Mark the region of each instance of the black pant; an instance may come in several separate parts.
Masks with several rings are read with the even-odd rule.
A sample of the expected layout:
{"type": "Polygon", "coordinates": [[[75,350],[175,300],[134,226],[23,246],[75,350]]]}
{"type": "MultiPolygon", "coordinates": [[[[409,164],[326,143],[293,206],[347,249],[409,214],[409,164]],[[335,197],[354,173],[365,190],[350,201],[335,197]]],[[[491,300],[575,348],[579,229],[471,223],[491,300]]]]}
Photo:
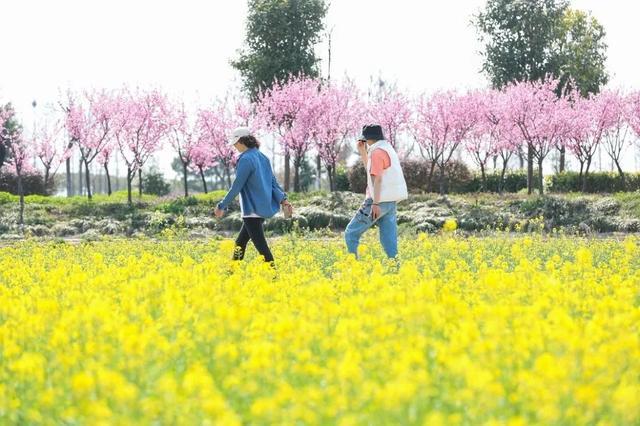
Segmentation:
{"type": "Polygon", "coordinates": [[[247,217],[243,219],[243,224],[239,234],[235,242],[236,245],[233,258],[235,260],[243,260],[247,244],[251,240],[258,251],[264,258],[266,262],[273,262],[273,257],[266,240],[263,226],[264,222],[264,218],[253,218],[247,217]]]}

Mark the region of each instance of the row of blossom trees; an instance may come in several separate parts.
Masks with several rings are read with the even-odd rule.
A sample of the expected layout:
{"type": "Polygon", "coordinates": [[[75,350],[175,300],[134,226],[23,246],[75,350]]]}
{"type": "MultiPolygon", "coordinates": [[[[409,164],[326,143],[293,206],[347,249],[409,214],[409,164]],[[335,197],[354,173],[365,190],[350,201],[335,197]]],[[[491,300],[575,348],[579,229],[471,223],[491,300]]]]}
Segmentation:
{"type": "MultiPolygon", "coordinates": [[[[148,160],[164,146],[172,146],[183,168],[184,192],[188,196],[187,177],[189,172],[199,174],[206,192],[205,171],[214,167],[222,173],[221,177],[230,185],[236,152],[226,141],[232,129],[240,125],[248,125],[261,135],[274,137],[278,144],[277,152],[284,157],[285,190],[290,190],[292,173],[294,191],[301,190],[300,170],[311,153],[325,169],[331,190],[336,190],[336,170],[345,155],[353,151],[353,140],[364,123],[380,123],[387,138],[404,157],[419,156],[429,163],[428,187],[438,172],[443,185],[448,164],[455,158],[471,158],[485,183],[489,161],[501,161],[501,176],[503,181],[510,159],[515,155],[527,159],[530,193],[536,178],[542,191],[543,163],[553,150],[572,153],[579,164],[584,190],[594,157],[600,147],[609,155],[624,181],[621,159],[625,147],[632,143],[632,135],[640,136],[640,92],[627,94],[611,89],[585,99],[574,93],[557,94],[557,81],[551,80],[511,84],[502,90],[440,91],[411,98],[398,90],[387,90],[367,100],[352,82],[329,82],[301,77],[290,79],[262,93],[254,105],[236,95],[195,110],[159,91],[125,88],[118,90],[90,90],[79,93],[69,93],[59,103],[60,114],[43,122],[26,138],[19,129],[0,139],[10,161],[11,169],[19,177],[29,165],[29,159],[37,158],[44,173],[45,184],[54,178],[60,166],[66,162],[68,179],[72,152],[79,156],[84,167],[87,197],[92,198],[90,166],[96,162],[105,172],[109,195],[111,191],[109,164],[115,154],[122,158],[127,168],[128,201],[132,203],[132,184],[137,175],[140,192],[142,171],[148,160]]],[[[6,133],[6,123],[15,118],[11,108],[2,108],[0,127],[6,133]]]]}

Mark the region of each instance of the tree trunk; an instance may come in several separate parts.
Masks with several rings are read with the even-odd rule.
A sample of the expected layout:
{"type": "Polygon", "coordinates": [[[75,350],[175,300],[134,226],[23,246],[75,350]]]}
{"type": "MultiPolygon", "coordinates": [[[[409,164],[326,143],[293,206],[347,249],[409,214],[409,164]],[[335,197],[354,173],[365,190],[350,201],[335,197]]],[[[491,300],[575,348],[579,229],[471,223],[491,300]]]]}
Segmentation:
{"type": "Polygon", "coordinates": [[[287,151],[285,154],[284,175],[284,188],[285,192],[289,192],[290,188],[290,155],[287,151]]]}
{"type": "Polygon", "coordinates": [[[486,190],[487,189],[486,184],[486,177],[485,166],[481,161],[480,163],[481,175],[481,179],[482,183],[481,192],[486,190]]]}
{"type": "Polygon", "coordinates": [[[188,191],[188,177],[187,164],[183,162],[183,176],[184,190],[184,194],[185,198],[189,196],[188,191]]]}
{"type": "Polygon", "coordinates": [[[427,193],[431,192],[431,187],[434,174],[435,170],[435,162],[431,162],[430,169],[426,185],[426,191],[427,193]]]}
{"type": "Polygon", "coordinates": [[[91,187],[90,176],[89,165],[87,161],[86,160],[84,161],[85,167],[85,176],[87,191],[87,195],[89,200],[93,199],[92,198],[91,187]]]}
{"type": "Polygon", "coordinates": [[[83,195],[83,163],[82,156],[79,161],[78,178],[78,185],[79,183],[78,193],[79,195],[83,195]]]}
{"type": "Polygon", "coordinates": [[[444,165],[439,165],[440,173],[440,184],[439,182],[440,190],[440,195],[444,195],[445,193],[445,169],[444,165]]]}
{"type": "Polygon", "coordinates": [[[231,169],[229,165],[225,165],[225,171],[227,180],[227,184],[229,188],[232,186],[231,175],[231,169]]]}
{"type": "Polygon", "coordinates": [[[559,149],[560,154],[559,165],[559,173],[563,173],[565,171],[566,159],[566,148],[562,145],[559,149]]]}
{"type": "MultiPolygon", "coordinates": [[[[199,170],[203,185],[204,193],[206,194],[208,193],[206,181],[203,169],[201,168],[203,167],[199,167],[199,170]]],[[[185,189],[186,187],[186,182],[185,184],[185,189]]]]}
{"type": "Polygon", "coordinates": [[[328,167],[327,165],[327,174],[329,182],[329,186],[330,192],[332,192],[336,191],[335,178],[333,170],[335,170],[335,165],[333,166],[329,165],[328,167]]]}
{"type": "Polygon", "coordinates": [[[528,193],[530,196],[533,192],[534,183],[533,158],[533,148],[531,144],[532,143],[528,143],[527,162],[527,179],[528,193]]]}
{"type": "Polygon", "coordinates": [[[105,174],[106,172],[107,189],[108,195],[111,196],[112,194],[112,190],[110,176],[107,163],[104,164],[105,174]]]}
{"type": "Polygon", "coordinates": [[[498,191],[501,195],[504,191],[504,187],[505,185],[504,178],[505,180],[506,171],[508,164],[508,159],[503,159],[503,165],[502,167],[500,179],[498,191]]]}
{"type": "Polygon", "coordinates": [[[142,198],[143,191],[142,178],[142,173],[141,168],[142,167],[138,168],[138,184],[139,194],[139,198],[142,198]]]}
{"type": "Polygon", "coordinates": [[[49,192],[48,188],[49,182],[50,166],[45,166],[44,183],[44,191],[46,195],[51,195],[49,192]]]}
{"type": "Polygon", "coordinates": [[[317,190],[321,190],[321,184],[322,166],[321,159],[320,155],[317,155],[316,160],[316,165],[317,175],[316,180],[317,190]]]}
{"type": "Polygon", "coordinates": [[[615,165],[616,166],[620,177],[622,182],[622,187],[625,188],[626,186],[625,174],[624,173],[621,167],[618,159],[614,159],[615,165]]]}
{"type": "Polygon", "coordinates": [[[543,170],[543,160],[542,158],[538,160],[538,179],[540,187],[539,190],[540,195],[544,195],[544,189],[543,170]]]}
{"type": "Polygon", "coordinates": [[[525,162],[523,154],[520,148],[518,151],[519,165],[519,169],[522,170],[524,169],[524,162],[525,162]]]}
{"type": "Polygon", "coordinates": [[[19,215],[18,222],[22,232],[22,230],[24,223],[24,191],[22,179],[22,171],[17,169],[17,180],[20,206],[19,211],[19,215]]]}
{"type": "Polygon", "coordinates": [[[132,181],[134,177],[134,175],[130,167],[128,167],[127,170],[127,182],[128,202],[129,206],[132,206],[132,181]]]}
{"type": "Polygon", "coordinates": [[[582,192],[586,194],[588,187],[587,189],[588,183],[587,185],[588,176],[592,159],[590,157],[587,158],[585,173],[582,177],[582,192]]]}
{"type": "Polygon", "coordinates": [[[67,197],[69,197],[73,196],[73,190],[71,178],[71,159],[67,158],[65,162],[66,164],[66,185],[67,197]]]}
{"type": "Polygon", "coordinates": [[[297,158],[295,158],[294,161],[294,192],[301,192],[300,183],[300,165],[301,161],[297,158]]]}

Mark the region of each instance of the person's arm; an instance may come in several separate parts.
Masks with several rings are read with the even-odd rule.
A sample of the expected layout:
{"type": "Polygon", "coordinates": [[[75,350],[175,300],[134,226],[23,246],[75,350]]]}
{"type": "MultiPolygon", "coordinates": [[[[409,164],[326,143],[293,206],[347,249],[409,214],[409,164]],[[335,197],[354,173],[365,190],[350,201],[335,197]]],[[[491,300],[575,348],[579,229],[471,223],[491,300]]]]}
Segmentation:
{"type": "Polygon", "coordinates": [[[374,205],[378,205],[380,202],[381,195],[381,191],[383,175],[371,175],[373,184],[373,192],[372,196],[374,205]]]}
{"type": "Polygon", "coordinates": [[[368,162],[368,154],[366,144],[366,142],[360,141],[358,141],[358,151],[360,155],[364,165],[365,170],[367,170],[368,162]]]}
{"type": "Polygon", "coordinates": [[[226,210],[228,206],[239,193],[246,183],[252,171],[251,162],[247,159],[241,158],[238,163],[236,171],[236,176],[232,185],[230,189],[222,201],[217,205],[217,209],[222,211],[226,210]]]}

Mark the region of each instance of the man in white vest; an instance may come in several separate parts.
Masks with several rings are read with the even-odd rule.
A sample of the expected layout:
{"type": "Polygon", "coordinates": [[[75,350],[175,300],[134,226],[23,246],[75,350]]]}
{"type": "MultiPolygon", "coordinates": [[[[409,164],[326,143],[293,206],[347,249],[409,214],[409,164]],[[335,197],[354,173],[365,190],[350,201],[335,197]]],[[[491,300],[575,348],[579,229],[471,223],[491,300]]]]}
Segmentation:
{"type": "Polygon", "coordinates": [[[393,146],[384,139],[381,125],[368,125],[363,127],[362,134],[358,140],[358,149],[365,167],[368,183],[366,193],[365,202],[352,219],[346,229],[345,236],[348,251],[357,257],[360,239],[364,232],[377,223],[380,234],[380,241],[386,254],[390,258],[396,258],[398,253],[396,203],[408,197],[407,187],[398,156],[393,146]]]}

